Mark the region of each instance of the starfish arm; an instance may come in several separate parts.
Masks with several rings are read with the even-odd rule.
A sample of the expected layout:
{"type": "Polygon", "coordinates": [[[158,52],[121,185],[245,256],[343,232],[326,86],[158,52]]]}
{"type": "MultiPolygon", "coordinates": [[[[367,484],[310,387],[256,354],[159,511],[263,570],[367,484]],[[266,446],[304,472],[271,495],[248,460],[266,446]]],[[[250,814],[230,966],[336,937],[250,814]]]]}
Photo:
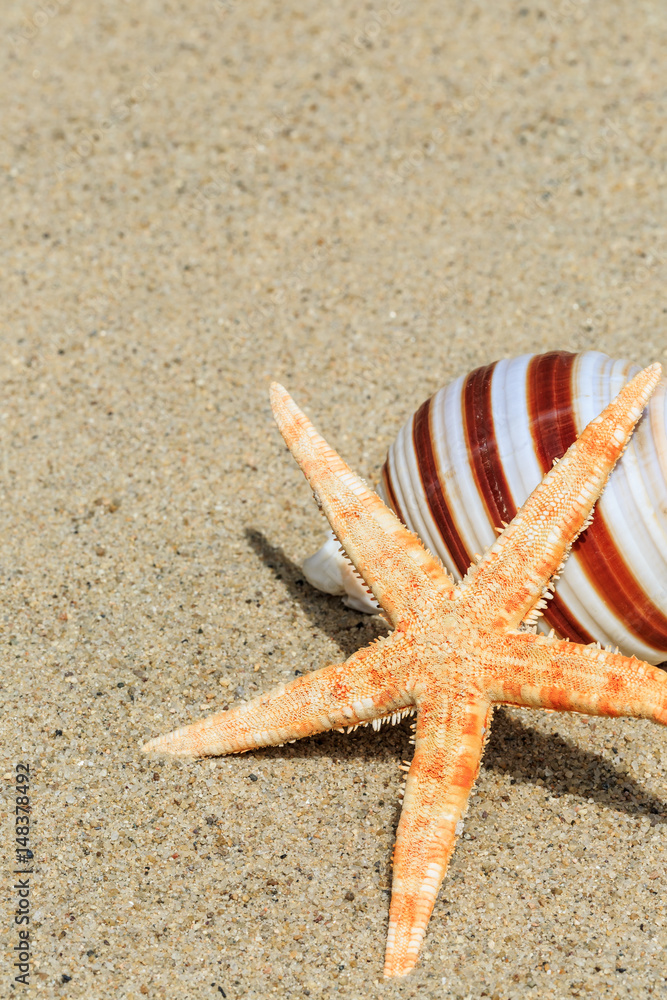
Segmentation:
{"type": "Polygon", "coordinates": [[[142,749],[181,755],[218,755],[243,752],[264,746],[279,745],[331,729],[352,726],[408,711],[413,704],[413,696],[391,683],[381,665],[384,654],[382,647],[392,641],[390,637],[357,652],[344,663],[330,665],[280,686],[246,703],[208,717],[150,741],[142,749]]]}
{"type": "Polygon", "coordinates": [[[386,977],[406,975],[415,964],[431,913],[460,829],[458,825],[466,808],[469,795],[478,773],[491,711],[489,701],[476,694],[454,701],[430,699],[418,705],[415,753],[407,778],[403,807],[398,827],[394,858],[392,893],[384,973],[386,977]]]}
{"type": "Polygon", "coordinates": [[[648,719],[667,726],[667,672],[640,660],[602,649],[594,645],[587,646],[528,633],[517,633],[500,639],[495,669],[491,668],[496,679],[490,678],[486,690],[492,701],[524,706],[613,717],[628,716],[648,719]],[[500,665],[504,679],[498,679],[500,665]]]}
{"type": "Polygon", "coordinates": [[[419,540],[363,481],[353,473],[340,457],[317,432],[283,387],[274,382],[271,387],[271,400],[275,419],[288,447],[311,485],[317,501],[351,561],[394,626],[410,615],[411,595],[420,589],[449,598],[453,595],[454,584],[444,568],[425,548],[419,540]]]}
{"type": "Polygon", "coordinates": [[[472,567],[458,588],[456,599],[458,612],[485,627],[515,628],[525,619],[539,613],[547,584],[558,571],[576,538],[586,525],[595,504],[660,378],[661,366],[655,363],[635,376],[601,414],[587,426],[579,437],[533,492],[521,509],[476,566],[472,567]]]}

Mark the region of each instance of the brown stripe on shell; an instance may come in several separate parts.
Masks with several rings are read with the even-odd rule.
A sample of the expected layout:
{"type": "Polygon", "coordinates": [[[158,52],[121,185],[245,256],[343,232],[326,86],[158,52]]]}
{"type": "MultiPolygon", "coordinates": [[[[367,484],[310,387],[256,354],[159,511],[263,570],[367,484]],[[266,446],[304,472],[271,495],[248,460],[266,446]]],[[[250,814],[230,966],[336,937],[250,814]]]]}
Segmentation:
{"type": "Polygon", "coordinates": [[[595,585],[599,593],[617,616],[624,619],[626,626],[643,640],[659,649],[664,648],[667,638],[667,619],[654,605],[629,568],[617,548],[602,514],[598,511],[590,528],[575,545],[589,578],[595,585]]]}
{"type": "Polygon", "coordinates": [[[492,380],[496,363],[475,370],[467,376],[463,388],[463,416],[468,454],[477,488],[486,508],[491,524],[499,528],[502,522],[509,523],[517,512],[499,455],[492,410],[492,380]]]}
{"type": "Polygon", "coordinates": [[[561,458],[577,437],[572,408],[572,370],[577,355],[568,352],[556,351],[533,357],[530,361],[527,372],[528,411],[535,451],[543,473],[550,471],[555,458],[561,458]]]}
{"type": "MultiPolygon", "coordinates": [[[[509,523],[517,512],[499,455],[493,417],[491,393],[495,363],[475,370],[466,379],[463,392],[463,410],[468,454],[476,484],[492,524],[500,527],[502,521],[509,523]]],[[[556,594],[549,604],[544,619],[560,634],[587,644],[593,640],[560,597],[556,594]]],[[[549,431],[555,425],[560,411],[558,404],[552,415],[554,423],[547,421],[549,431]]],[[[558,385],[558,392],[562,395],[571,382],[567,374],[563,386],[558,385]]],[[[567,358],[566,352],[552,352],[567,358]]],[[[557,384],[563,380],[563,372],[556,380],[557,384]]]]}
{"type": "Polygon", "coordinates": [[[405,517],[397,500],[391,476],[390,461],[389,452],[381,471],[382,482],[389,505],[404,525],[408,526],[405,517]]]}
{"type": "Polygon", "coordinates": [[[544,620],[562,637],[586,644],[596,641],[593,637],[574,616],[563,600],[556,592],[543,613],[544,620]]]}
{"type": "MultiPolygon", "coordinates": [[[[534,357],[529,363],[527,374],[528,412],[535,452],[543,474],[552,468],[554,458],[560,458],[577,436],[572,417],[572,371],[575,355],[567,352],[557,351],[534,357]]],[[[562,636],[587,644],[595,640],[581,624],[558,594],[554,594],[544,613],[544,620],[562,636]]]]}
{"type": "Polygon", "coordinates": [[[432,399],[428,399],[416,412],[413,422],[413,441],[418,461],[418,466],[423,489],[432,517],[447,548],[459,572],[463,576],[468,570],[471,560],[456,527],[455,521],[447,503],[439,474],[439,470],[432,445],[431,410],[432,399]]]}
{"type": "MultiPolygon", "coordinates": [[[[602,512],[597,508],[592,524],[577,541],[573,547],[591,585],[617,618],[623,620],[627,628],[644,641],[662,649],[667,642],[667,618],[657,609],[639,583],[618,550],[602,512]]],[[[543,472],[550,471],[554,459],[561,457],[577,437],[572,401],[572,372],[576,356],[565,352],[553,352],[531,359],[527,376],[528,402],[532,434],[537,455],[543,472]]],[[[545,612],[545,619],[560,633],[583,642],[593,641],[588,634],[563,605],[556,595],[545,612]],[[558,623],[556,618],[564,612],[575,626],[574,631],[558,623]]]]}

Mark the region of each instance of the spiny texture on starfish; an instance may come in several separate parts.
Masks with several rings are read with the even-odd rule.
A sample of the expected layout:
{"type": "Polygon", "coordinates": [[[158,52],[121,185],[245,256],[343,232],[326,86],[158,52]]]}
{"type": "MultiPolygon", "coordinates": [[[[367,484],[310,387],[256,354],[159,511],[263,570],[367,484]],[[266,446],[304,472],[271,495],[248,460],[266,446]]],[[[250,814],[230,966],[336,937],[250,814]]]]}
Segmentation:
{"type": "Polygon", "coordinates": [[[587,524],[594,505],[661,375],[659,364],[638,373],[551,470],[497,540],[457,586],[417,539],[321,438],[281,386],[272,385],[273,412],[286,442],[311,484],[316,498],[345,550],[394,629],[392,634],[355,653],[344,664],[330,665],[239,706],[149,742],[146,749],[192,755],[236,753],[295,740],[319,732],[396,717],[416,708],[415,754],[409,770],[396,841],[385,976],[403,975],[413,968],[478,770],[494,705],[503,704],[604,715],[644,717],[667,725],[667,675],[649,664],[592,646],[584,646],[536,634],[526,624],[535,618],[575,538],[587,524]]]}

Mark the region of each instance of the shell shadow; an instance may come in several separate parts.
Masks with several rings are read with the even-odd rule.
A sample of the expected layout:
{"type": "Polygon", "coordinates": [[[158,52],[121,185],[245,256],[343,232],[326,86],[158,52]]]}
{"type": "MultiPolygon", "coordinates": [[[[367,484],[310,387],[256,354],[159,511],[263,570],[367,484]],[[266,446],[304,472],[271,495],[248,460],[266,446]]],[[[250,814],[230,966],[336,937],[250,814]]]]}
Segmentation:
{"type": "Polygon", "coordinates": [[[245,529],[245,537],[254,552],[284,585],[292,598],[300,607],[315,627],[323,632],[336,643],[345,659],[378,636],[390,633],[387,624],[381,617],[364,615],[346,608],[339,597],[331,596],[315,590],[305,579],[301,570],[285,553],[281,547],[272,545],[261,531],[254,529],[245,529]]]}

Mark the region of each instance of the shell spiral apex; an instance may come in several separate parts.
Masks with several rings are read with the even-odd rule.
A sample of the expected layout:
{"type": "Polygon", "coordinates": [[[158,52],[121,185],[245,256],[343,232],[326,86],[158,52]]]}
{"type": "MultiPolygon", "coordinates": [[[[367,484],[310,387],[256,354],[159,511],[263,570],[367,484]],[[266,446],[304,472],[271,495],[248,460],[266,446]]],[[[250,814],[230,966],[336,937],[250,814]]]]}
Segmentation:
{"type": "MultiPolygon", "coordinates": [[[[378,493],[457,579],[463,576],[476,555],[492,544],[502,523],[509,523],[525,500],[589,422],[598,416],[640,366],[593,351],[578,354],[556,351],[541,355],[525,355],[482,367],[440,389],[416,411],[399,432],[388,452],[378,493]]],[[[595,510],[592,523],[575,544],[539,626],[581,643],[599,641],[656,664],[667,659],[667,391],[662,380],[595,510]]],[[[345,603],[359,611],[376,614],[378,608],[333,538],[303,565],[307,580],[325,592],[345,594],[345,603]]]]}

